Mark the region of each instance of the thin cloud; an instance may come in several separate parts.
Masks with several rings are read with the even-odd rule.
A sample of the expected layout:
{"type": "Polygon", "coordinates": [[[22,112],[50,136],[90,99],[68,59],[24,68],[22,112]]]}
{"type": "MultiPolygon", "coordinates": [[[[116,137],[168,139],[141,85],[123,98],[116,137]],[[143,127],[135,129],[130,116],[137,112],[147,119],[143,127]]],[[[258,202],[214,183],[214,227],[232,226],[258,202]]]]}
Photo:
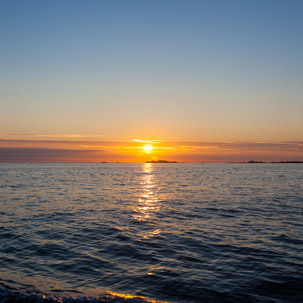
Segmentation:
{"type": "Polygon", "coordinates": [[[261,161],[303,161],[303,142],[199,142],[170,142],[166,141],[155,145],[152,153],[148,155],[142,151],[142,147],[147,141],[138,139],[130,142],[75,140],[40,140],[36,139],[26,140],[20,140],[16,139],[0,139],[0,146],[1,150],[0,157],[1,162],[17,161],[50,162],[60,161],[65,162],[123,161],[137,162],[135,161],[143,162],[153,157],[161,159],[188,162],[243,162],[252,160],[261,161]]]}
{"type": "Polygon", "coordinates": [[[18,139],[18,138],[22,139],[27,138],[48,138],[67,139],[71,138],[74,139],[78,139],[76,138],[85,139],[83,138],[90,139],[94,138],[92,139],[100,138],[104,137],[104,135],[100,135],[84,134],[0,134],[0,137],[5,138],[13,138],[18,139]]]}
{"type": "Polygon", "coordinates": [[[158,144],[162,142],[164,142],[164,140],[162,139],[148,140],[134,139],[131,141],[138,143],[145,143],[158,144]]]}
{"type": "Polygon", "coordinates": [[[0,148],[0,162],[92,162],[92,160],[96,159],[96,156],[100,155],[104,151],[98,150],[85,150],[63,149],[37,148],[0,148]]]}

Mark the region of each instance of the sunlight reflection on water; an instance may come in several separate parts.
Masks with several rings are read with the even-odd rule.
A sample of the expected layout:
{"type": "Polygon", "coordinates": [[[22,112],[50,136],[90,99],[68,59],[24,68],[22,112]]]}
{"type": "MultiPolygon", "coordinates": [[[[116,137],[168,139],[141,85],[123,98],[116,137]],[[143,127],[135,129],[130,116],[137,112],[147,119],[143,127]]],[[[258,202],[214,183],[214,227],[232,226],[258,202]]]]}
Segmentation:
{"type": "MultiPolygon", "coordinates": [[[[143,166],[143,175],[141,185],[141,193],[138,199],[138,204],[134,208],[135,213],[133,216],[134,220],[141,222],[148,222],[154,225],[152,221],[153,221],[153,214],[159,211],[161,205],[160,201],[158,197],[158,189],[156,184],[154,180],[153,167],[151,163],[145,163],[143,166]]],[[[145,232],[142,236],[145,240],[156,235],[160,234],[160,229],[154,229],[156,230],[145,232]]]]}

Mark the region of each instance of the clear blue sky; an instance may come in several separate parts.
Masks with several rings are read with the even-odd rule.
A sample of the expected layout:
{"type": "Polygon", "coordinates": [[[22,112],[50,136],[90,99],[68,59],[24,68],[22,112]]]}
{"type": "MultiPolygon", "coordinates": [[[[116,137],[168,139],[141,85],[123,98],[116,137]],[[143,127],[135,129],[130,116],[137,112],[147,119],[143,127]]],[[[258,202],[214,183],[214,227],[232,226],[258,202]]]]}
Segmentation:
{"type": "Polygon", "coordinates": [[[0,134],[63,134],[100,135],[109,140],[126,140],[134,138],[163,138],[171,140],[220,141],[252,140],[256,141],[303,140],[303,1],[289,0],[236,1],[232,0],[213,1],[175,0],[148,1],[140,0],[106,1],[72,0],[28,1],[1,0],[0,5],[0,107],[0,134]]]}

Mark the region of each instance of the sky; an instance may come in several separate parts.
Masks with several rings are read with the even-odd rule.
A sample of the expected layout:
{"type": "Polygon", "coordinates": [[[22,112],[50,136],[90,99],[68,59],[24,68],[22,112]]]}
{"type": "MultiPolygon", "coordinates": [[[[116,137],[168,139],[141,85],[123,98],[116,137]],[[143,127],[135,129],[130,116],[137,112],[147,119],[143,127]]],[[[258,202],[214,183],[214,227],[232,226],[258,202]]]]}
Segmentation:
{"type": "Polygon", "coordinates": [[[303,124],[303,41],[302,0],[257,0],[251,1],[227,0],[119,0],[52,0],[41,1],[1,0],[0,5],[0,161],[141,161],[151,158],[164,158],[193,162],[208,161],[285,160],[302,160],[303,124]],[[153,144],[153,151],[144,151],[144,144],[153,144]]]}

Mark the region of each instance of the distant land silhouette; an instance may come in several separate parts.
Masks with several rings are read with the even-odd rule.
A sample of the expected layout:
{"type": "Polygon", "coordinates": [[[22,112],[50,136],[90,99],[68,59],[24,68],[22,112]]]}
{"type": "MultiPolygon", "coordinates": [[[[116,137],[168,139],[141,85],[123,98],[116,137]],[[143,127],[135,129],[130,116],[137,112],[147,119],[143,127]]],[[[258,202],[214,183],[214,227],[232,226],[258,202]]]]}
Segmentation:
{"type": "Polygon", "coordinates": [[[163,160],[152,160],[150,161],[145,161],[145,163],[179,163],[177,161],[173,161],[163,160]]]}
{"type": "Polygon", "coordinates": [[[303,163],[303,161],[274,161],[270,162],[258,161],[251,160],[247,162],[237,162],[240,163],[253,163],[251,164],[258,163],[286,163],[284,164],[293,163],[303,163]]]}

